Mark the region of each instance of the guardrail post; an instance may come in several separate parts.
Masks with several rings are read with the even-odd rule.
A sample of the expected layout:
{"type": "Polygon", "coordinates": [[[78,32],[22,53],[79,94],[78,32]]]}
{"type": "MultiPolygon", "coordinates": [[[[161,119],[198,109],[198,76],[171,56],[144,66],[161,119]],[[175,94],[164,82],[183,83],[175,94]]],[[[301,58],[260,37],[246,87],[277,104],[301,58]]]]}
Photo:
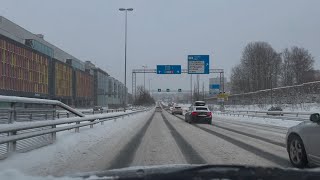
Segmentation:
{"type": "Polygon", "coordinates": [[[67,118],[69,118],[69,113],[67,111],[67,118]]]}
{"type": "MultiPolygon", "coordinates": [[[[52,143],[56,141],[56,132],[53,132],[51,133],[52,143]]],[[[56,128],[56,125],[52,125],[52,128],[56,128]]]]}
{"type": "Polygon", "coordinates": [[[60,119],[60,113],[58,111],[57,118],[60,119]]]}
{"type": "Polygon", "coordinates": [[[48,119],[47,114],[46,112],[45,117],[46,121],[48,119]]]}
{"type": "Polygon", "coordinates": [[[94,110],[93,109],[92,114],[94,114],[94,110]]]}
{"type": "Polygon", "coordinates": [[[56,114],[56,105],[53,105],[53,111],[52,118],[54,121],[56,114]]]}
{"type": "Polygon", "coordinates": [[[298,117],[299,112],[298,114],[297,112],[296,117],[298,117]]]}
{"type": "MultiPolygon", "coordinates": [[[[10,141],[12,142],[8,142],[7,145],[7,152],[10,153],[17,151],[16,150],[16,141],[10,141]]],[[[8,135],[8,136],[12,136],[16,135],[17,132],[15,131],[11,131],[13,132],[9,132],[8,135]]]]}
{"type": "Polygon", "coordinates": [[[16,121],[17,117],[16,106],[15,107],[16,103],[11,103],[10,107],[11,106],[10,112],[9,121],[8,123],[12,123],[16,121]]]}
{"type": "Polygon", "coordinates": [[[29,120],[32,121],[32,115],[33,117],[32,112],[29,117],[29,120]]]}
{"type": "MultiPolygon", "coordinates": [[[[75,132],[78,133],[79,133],[79,127],[77,127],[76,129],[75,127],[75,132]]],[[[76,124],[80,124],[80,122],[76,122],[76,124]]]]}
{"type": "MultiPolygon", "coordinates": [[[[93,124],[90,124],[90,128],[93,128],[93,124]]],[[[96,121],[98,120],[97,118],[96,121]]],[[[94,121],[89,121],[92,122],[94,121]]]]}
{"type": "Polygon", "coordinates": [[[101,121],[101,125],[104,125],[104,121],[101,121]]]}

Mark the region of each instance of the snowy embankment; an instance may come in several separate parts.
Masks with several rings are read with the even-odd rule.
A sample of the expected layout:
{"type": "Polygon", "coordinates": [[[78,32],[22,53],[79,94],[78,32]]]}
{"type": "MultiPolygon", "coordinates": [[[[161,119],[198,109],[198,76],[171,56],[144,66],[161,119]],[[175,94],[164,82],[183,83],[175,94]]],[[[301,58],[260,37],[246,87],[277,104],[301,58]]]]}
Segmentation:
{"type": "MultiPolygon", "coordinates": [[[[320,104],[318,103],[303,103],[301,104],[289,104],[273,105],[275,106],[279,106],[284,110],[282,111],[295,112],[320,112],[320,104]]],[[[261,105],[256,104],[252,105],[225,105],[225,109],[228,110],[242,110],[259,111],[267,111],[271,106],[271,104],[261,105]]]]}
{"type": "Polygon", "coordinates": [[[47,146],[25,153],[20,153],[14,154],[5,159],[0,161],[0,167],[2,174],[6,171],[15,170],[29,175],[44,176],[52,175],[56,176],[72,174],[79,172],[94,171],[105,170],[107,162],[112,160],[113,157],[126,142],[128,142],[137,129],[144,124],[147,119],[151,115],[152,111],[143,112],[122,118],[105,122],[104,125],[97,124],[92,129],[88,127],[80,128],[80,133],[76,133],[72,130],[57,133],[57,139],[54,144],[47,146]]]}
{"type": "Polygon", "coordinates": [[[244,116],[246,117],[238,116],[229,116],[218,114],[213,114],[213,121],[215,117],[216,118],[219,118],[228,120],[233,121],[241,122],[256,123],[269,125],[276,126],[284,127],[288,128],[296,125],[302,122],[302,121],[284,120],[280,119],[264,118],[254,117],[250,117],[244,116]]]}

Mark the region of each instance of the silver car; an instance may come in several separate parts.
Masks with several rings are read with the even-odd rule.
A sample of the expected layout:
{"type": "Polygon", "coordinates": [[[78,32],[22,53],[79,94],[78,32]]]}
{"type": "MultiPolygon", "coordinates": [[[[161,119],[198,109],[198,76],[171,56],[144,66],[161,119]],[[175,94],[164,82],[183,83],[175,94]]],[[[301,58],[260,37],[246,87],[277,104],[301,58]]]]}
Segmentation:
{"type": "Polygon", "coordinates": [[[291,164],[295,167],[299,168],[303,168],[309,166],[320,166],[320,115],[317,113],[310,115],[310,121],[306,121],[299,124],[290,128],[289,129],[286,136],[286,144],[287,150],[291,164]]]}

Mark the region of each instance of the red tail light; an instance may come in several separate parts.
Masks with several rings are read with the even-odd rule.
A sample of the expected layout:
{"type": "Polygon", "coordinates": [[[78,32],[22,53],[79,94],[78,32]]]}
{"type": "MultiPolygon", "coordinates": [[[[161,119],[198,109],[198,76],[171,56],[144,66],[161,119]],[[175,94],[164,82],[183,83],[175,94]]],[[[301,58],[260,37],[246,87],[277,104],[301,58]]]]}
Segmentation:
{"type": "Polygon", "coordinates": [[[198,114],[198,112],[192,112],[191,115],[193,116],[197,116],[198,114]]]}
{"type": "Polygon", "coordinates": [[[212,117],[212,112],[207,112],[207,116],[212,117]]]}

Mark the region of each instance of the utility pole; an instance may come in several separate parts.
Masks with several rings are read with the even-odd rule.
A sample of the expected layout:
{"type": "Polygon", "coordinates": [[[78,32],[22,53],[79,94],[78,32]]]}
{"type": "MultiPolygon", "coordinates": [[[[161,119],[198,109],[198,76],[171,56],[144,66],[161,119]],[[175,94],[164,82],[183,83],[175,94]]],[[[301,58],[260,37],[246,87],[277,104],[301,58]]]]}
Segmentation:
{"type": "Polygon", "coordinates": [[[203,83],[202,89],[203,97],[203,102],[205,100],[205,96],[204,87],[204,81],[203,83]]]}

